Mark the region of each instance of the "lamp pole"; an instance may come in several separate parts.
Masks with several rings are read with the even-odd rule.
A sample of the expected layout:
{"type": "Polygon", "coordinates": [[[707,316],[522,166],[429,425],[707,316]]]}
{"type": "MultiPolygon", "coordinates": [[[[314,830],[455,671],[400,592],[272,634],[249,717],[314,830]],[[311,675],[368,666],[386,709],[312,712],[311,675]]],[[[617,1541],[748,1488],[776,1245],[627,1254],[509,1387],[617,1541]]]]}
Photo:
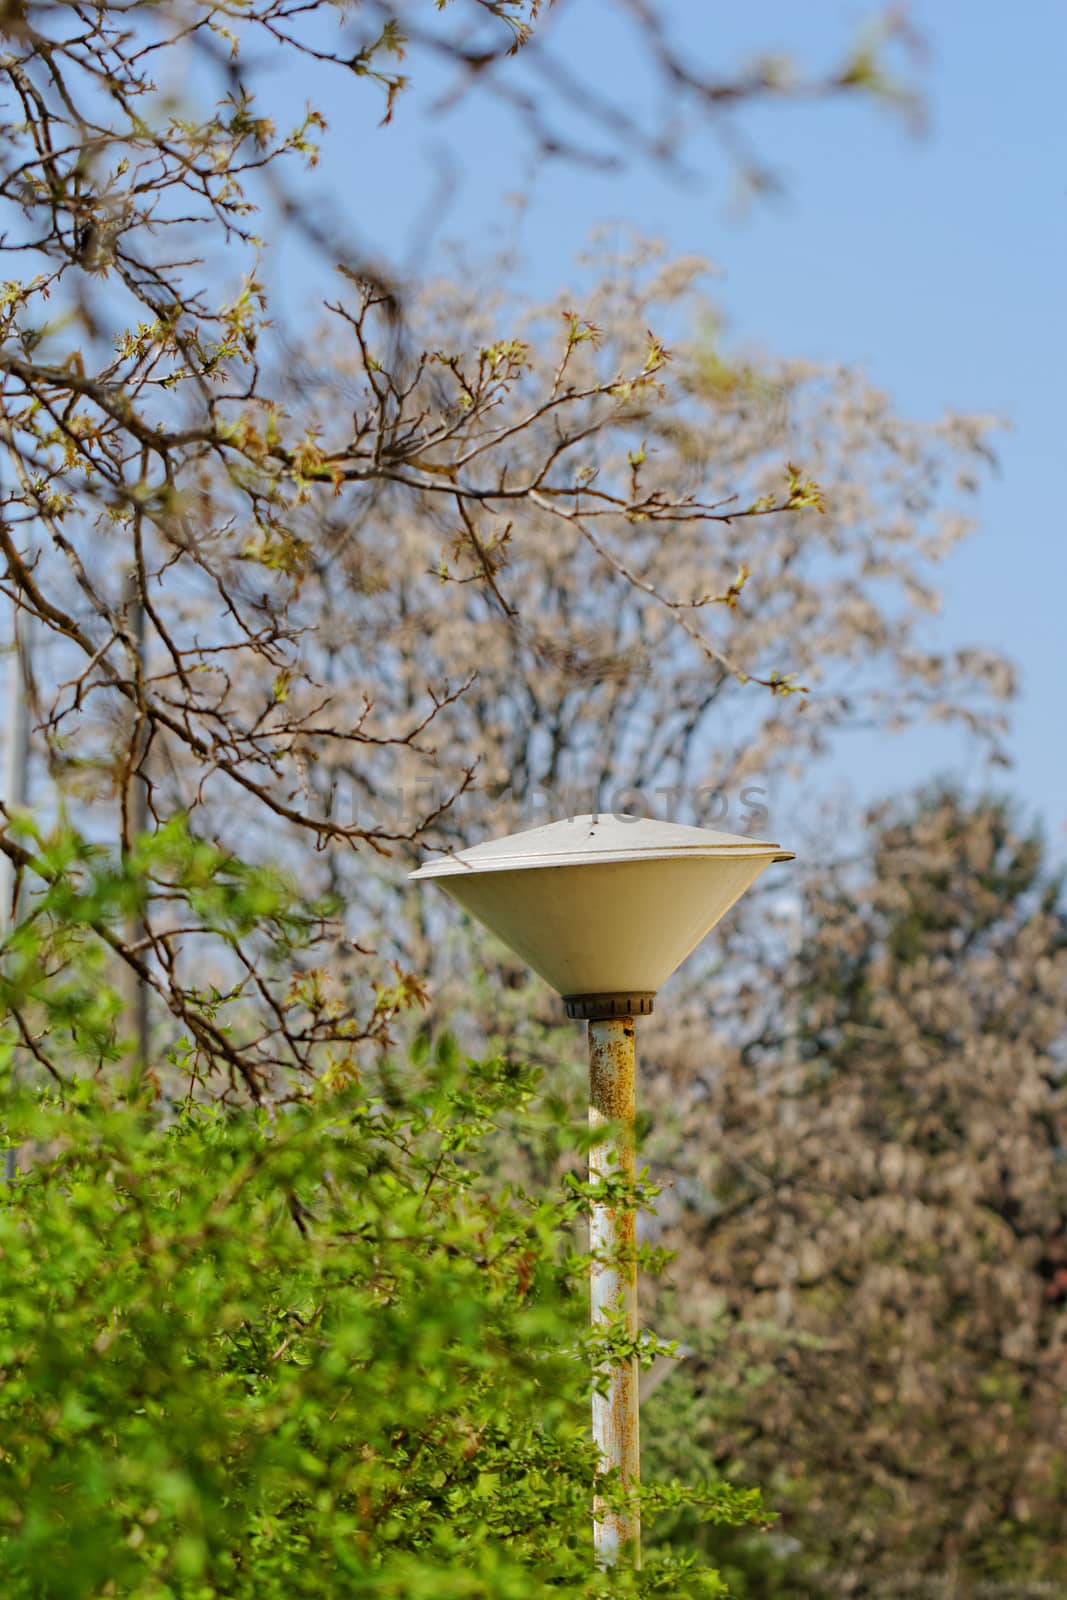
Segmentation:
{"type": "MultiPolygon", "coordinates": [[[[590,1182],[620,1178],[632,1185],[636,1175],[635,1130],[635,1030],[632,1015],[590,1019],[588,1024],[590,1071],[589,1115],[591,1132],[599,1135],[589,1149],[590,1182]]],[[[637,1338],[636,1216],[633,1207],[594,1202],[590,1208],[591,1316],[593,1327],[616,1318],[630,1340],[637,1338]]],[[[617,1471],[624,1491],[635,1491],[639,1483],[639,1363],[636,1354],[605,1368],[606,1391],[592,1395],[593,1440],[600,1454],[602,1472],[617,1471]]],[[[635,1497],[623,1509],[607,1510],[599,1496],[594,1503],[594,1555],[599,1566],[614,1565],[624,1547],[636,1566],[640,1565],[640,1509],[635,1497]]]]}
{"type": "MultiPolygon", "coordinates": [[[[770,863],[792,859],[792,853],[769,841],[634,817],[585,815],[493,840],[424,864],[411,877],[435,882],[549,983],[563,999],[568,1018],[588,1022],[590,1069],[591,1185],[614,1179],[631,1186],[635,1178],[635,1017],[651,1014],[657,990],[770,863]]],[[[614,1508],[599,1494],[594,1501],[594,1553],[597,1564],[606,1568],[625,1558],[640,1566],[636,1217],[632,1204],[612,1205],[605,1198],[590,1206],[591,1323],[594,1329],[608,1323],[624,1334],[634,1354],[602,1363],[592,1403],[592,1426],[602,1474],[617,1473],[622,1493],[614,1508]]]]}

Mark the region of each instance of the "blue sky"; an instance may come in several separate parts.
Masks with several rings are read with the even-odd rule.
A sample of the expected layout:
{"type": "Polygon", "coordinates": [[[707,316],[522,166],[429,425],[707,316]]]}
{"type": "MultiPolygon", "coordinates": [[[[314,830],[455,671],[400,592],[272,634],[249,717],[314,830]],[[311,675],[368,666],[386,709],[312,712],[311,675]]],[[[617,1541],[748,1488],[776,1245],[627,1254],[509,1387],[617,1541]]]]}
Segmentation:
{"type": "MultiPolygon", "coordinates": [[[[347,105],[330,108],[332,145],[340,132],[352,157],[351,208],[358,231],[391,258],[431,271],[452,236],[480,237],[491,250],[514,224],[507,196],[524,189],[529,200],[520,235],[524,273],[532,293],[550,293],[569,278],[591,222],[636,223],[678,251],[710,255],[723,271],[716,290],[734,336],[780,352],[859,364],[905,413],[930,418],[946,407],[998,413],[1012,424],[1000,441],[1001,471],[980,497],[980,532],[945,566],[944,644],[989,644],[1011,655],[1021,670],[1022,690],[1009,747],[1017,763],[1009,784],[1043,818],[1060,853],[1067,848],[1062,682],[1067,658],[1067,544],[1056,468],[1063,438],[1067,323],[1062,306],[1067,250],[1067,123],[1061,102],[1067,19],[1061,0],[1034,0],[1012,11],[990,0],[928,0],[910,13],[930,52],[921,76],[929,98],[929,131],[918,139],[897,119],[855,103],[748,111],[741,125],[786,183],[785,197],[739,211],[731,203],[730,169],[706,134],[688,147],[704,181],[683,185],[641,161],[617,176],[537,160],[492,102],[472,101],[441,123],[430,114],[426,75],[386,129],[376,128],[372,100],[360,87],[347,105]]],[[[676,36],[701,59],[725,72],[766,48],[791,50],[802,63],[825,66],[838,58],[871,9],[857,0],[764,1],[756,8],[709,0],[664,0],[676,36]]],[[[837,777],[862,799],[948,769],[980,782],[981,766],[934,730],[918,730],[891,741],[854,739],[837,759],[837,777]]],[[[583,72],[617,91],[650,82],[617,24],[602,26],[608,0],[572,0],[560,43],[583,72]]],[[[330,154],[323,173],[344,204],[344,177],[330,154]]]]}

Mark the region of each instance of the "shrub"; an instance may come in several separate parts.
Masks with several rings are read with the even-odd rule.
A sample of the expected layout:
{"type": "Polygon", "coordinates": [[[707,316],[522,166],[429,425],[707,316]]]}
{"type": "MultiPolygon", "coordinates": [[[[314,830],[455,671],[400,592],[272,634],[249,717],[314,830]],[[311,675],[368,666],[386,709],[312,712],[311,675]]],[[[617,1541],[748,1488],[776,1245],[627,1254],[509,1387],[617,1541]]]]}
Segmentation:
{"type": "MultiPolygon", "coordinates": [[[[608,1592],[608,1578],[592,1574],[588,1509],[593,1479],[581,1266],[569,1236],[586,1200],[576,1184],[560,1199],[540,1200],[493,1185],[479,1174],[478,1154],[500,1118],[531,1102],[533,1075],[504,1061],[469,1062],[445,1039],[427,1071],[411,1066],[405,1091],[388,1071],[373,1087],[352,1080],[269,1110],[190,1103],[165,1117],[88,1079],[61,1093],[9,1095],[6,1134],[23,1148],[22,1166],[0,1205],[0,1561],[6,1597],[173,1596],[191,1600],[353,1595],[501,1600],[608,1592]]],[[[718,1593],[718,1578],[663,1557],[640,1575],[614,1573],[610,1592],[718,1593]]],[[[758,1517],[756,1501],[720,1486],[691,1494],[711,1518],[758,1517]]],[[[649,1493],[653,1504],[691,1495],[671,1487],[649,1493]]]]}

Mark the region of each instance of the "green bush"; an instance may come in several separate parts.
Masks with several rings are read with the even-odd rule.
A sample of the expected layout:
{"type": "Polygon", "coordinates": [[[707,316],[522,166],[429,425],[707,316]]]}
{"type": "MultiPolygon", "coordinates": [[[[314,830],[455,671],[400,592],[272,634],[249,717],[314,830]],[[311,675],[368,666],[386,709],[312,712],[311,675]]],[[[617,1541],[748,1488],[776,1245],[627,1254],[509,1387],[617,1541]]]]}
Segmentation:
{"type": "MultiPolygon", "coordinates": [[[[502,1062],[463,1062],[447,1040],[398,1105],[354,1082],[271,1111],[189,1105],[163,1127],[158,1114],[112,1097],[90,1079],[63,1095],[8,1095],[7,1139],[20,1142],[23,1162],[0,1207],[0,1563],[5,1597],[180,1596],[184,1600],[251,1596],[530,1597],[608,1592],[717,1593],[718,1579],[662,1557],[639,1576],[592,1577],[588,1505],[593,1477],[580,1262],[567,1245],[584,1201],[580,1187],[552,1202],[494,1189],[478,1175],[477,1152],[497,1119],[531,1098],[532,1077],[502,1062]]],[[[692,1494],[707,1516],[730,1521],[758,1515],[756,1503],[721,1486],[692,1494]]],[[[652,1505],[691,1496],[671,1487],[649,1493],[652,1505]]]]}
{"type": "MultiPolygon", "coordinates": [[[[547,1146],[582,1142],[563,1111],[537,1108],[537,1074],[506,1059],[467,1060],[448,1036],[432,1051],[423,1036],[405,1063],[329,1052],[318,1076],[259,1106],[232,1079],[195,1076],[188,1039],[177,1039],[160,1070],[122,1077],[119,1003],[107,984],[108,931],[137,892],[138,860],[113,862],[74,838],[56,837],[33,857],[42,889],[0,955],[0,1146],[18,1154],[13,1177],[0,1187],[0,1592],[6,1600],[291,1600],[364,1596],[411,1600],[536,1600],[540,1596],[715,1595],[723,1590],[717,1573],[663,1547],[642,1570],[593,1571],[590,1511],[596,1464],[589,1436],[589,1375],[598,1356],[622,1352],[617,1327],[594,1342],[588,1332],[583,1218],[590,1192],[571,1178],[560,1192],[529,1195],[506,1182],[501,1158],[517,1128],[547,1146]]],[[[304,915],[279,878],[261,879],[211,855],[178,828],[152,842],[148,865],[159,880],[200,883],[218,933],[264,918],[264,892],[276,960],[297,940],[304,915]]],[[[758,1496],[713,1485],[656,1484],[642,1491],[647,1524],[682,1507],[720,1525],[761,1521],[758,1496]]],[[[241,1010],[215,991],[203,996],[203,1022],[236,1042],[241,1010]]]]}

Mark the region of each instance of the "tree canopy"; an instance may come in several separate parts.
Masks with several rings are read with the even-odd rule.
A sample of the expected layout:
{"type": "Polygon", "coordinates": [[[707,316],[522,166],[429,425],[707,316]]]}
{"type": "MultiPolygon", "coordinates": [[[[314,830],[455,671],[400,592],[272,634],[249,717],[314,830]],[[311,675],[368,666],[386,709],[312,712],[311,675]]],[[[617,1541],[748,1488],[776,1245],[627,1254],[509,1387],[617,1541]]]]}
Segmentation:
{"type": "Polygon", "coordinates": [[[1064,1381],[1063,905],[1040,846],[1002,805],[945,792],[879,815],[861,860],[824,848],[820,885],[806,888],[800,946],[739,914],[712,955],[680,981],[645,1070],[655,1184],[613,1196],[649,1202],[644,1268],[679,1253],[657,1314],[694,1352],[656,1399],[650,1456],[665,1470],[643,1493],[661,1546],[642,1574],[589,1572],[586,1366],[604,1352],[584,1334],[575,1046],[534,984],[492,945],[401,887],[417,845],[449,848],[491,825],[545,820],[537,806],[660,810],[739,828],[743,787],[796,776],[857,725],[888,734],[918,718],[967,727],[996,758],[1015,675],[995,651],[938,645],[939,561],[965,536],[996,431],[983,415],[909,419],[861,371],[734,348],[698,261],[668,261],[650,240],[593,244],[568,289],[541,305],[468,247],[450,281],[411,281],[361,239],[358,216],[318,184],[337,94],[368,95],[388,123],[419,94],[494,102],[509,135],[546,160],[683,163],[697,123],[750,188],[769,188],[772,166],[746,139],[747,106],[857,96],[917,110],[893,63],[912,35],[896,12],[815,73],[774,57],[725,73],[696,63],[656,0],[612,0],[603,26],[628,30],[667,109],[661,122],[554,48],[562,6],[530,1],[133,0],[96,6],[0,0],[0,591],[16,619],[33,721],[34,806],[0,811],[0,852],[10,872],[0,964],[1,1133],[9,1162],[0,1236],[0,1564],[11,1595],[199,1600],[249,1595],[713,1595],[727,1559],[740,1592],[862,1594],[898,1580],[901,1557],[963,1584],[1065,1576],[1055,1396],[1064,1381]],[[773,1546],[760,1496],[723,1482],[764,1483],[784,1514],[773,1546]]]}
{"type": "MultiPolygon", "coordinates": [[[[455,70],[462,93],[498,93],[549,144],[543,118],[581,102],[616,154],[671,150],[567,76],[531,111],[522,74],[545,72],[553,7],[482,0],[444,6],[168,3],[91,8],[22,3],[6,7],[0,243],[11,265],[0,308],[4,472],[0,492],[1,589],[34,637],[33,724],[56,806],[71,808],[85,837],[123,859],[178,814],[216,862],[283,863],[313,882],[315,851],[327,860],[328,890],[350,892],[344,849],[384,856],[420,834],[475,783],[539,779],[529,746],[572,718],[566,679],[637,688],[650,651],[687,679],[682,703],[694,729],[727,680],[795,702],[807,687],[775,618],[793,605],[790,536],[757,560],[762,528],[798,522],[824,505],[818,479],[785,446],[813,441],[761,416],[760,377],[729,376],[713,354],[671,388],[667,345],[649,326],[637,291],[559,307],[535,338],[410,292],[323,208],[311,172],[329,131],[314,92],[337,79],[380,98],[384,116],[433,61],[455,70]],[[360,802],[396,781],[397,762],[433,784],[410,812],[360,802]],[[278,69],[299,71],[311,100],[296,126],[281,122],[278,69]],[[598,637],[585,616],[587,584],[618,614],[614,637],[598,637]],[[299,304],[273,267],[280,240],[294,241],[302,282],[299,304]],[[723,452],[727,416],[754,413],[744,450],[723,452]],[[720,414],[715,456],[700,441],[708,411],[720,414]],[[312,360],[293,359],[314,345],[314,302],[328,326],[312,360]],[[525,701],[526,730],[510,723],[507,705],[525,701]]],[[[262,1097],[286,1069],[311,1074],[323,1035],[250,929],[219,943],[181,877],[144,874],[132,921],[111,924],[105,942],[173,1036],[191,1031],[198,1067],[262,1097]],[[239,1013],[228,1034],[202,1012],[209,989],[239,1013]]],[[[638,29],[651,71],[724,136],[750,99],[894,93],[884,56],[907,32],[892,21],[816,78],[767,60],[730,78],[705,76],[677,50],[656,8],[617,6],[610,25],[638,29]]],[[[856,596],[853,625],[875,630],[906,672],[952,700],[961,677],[949,663],[903,662],[908,638],[856,596]]],[[[924,446],[888,447],[920,493],[943,452],[984,450],[981,426],[964,422],[924,446]]],[[[337,1002],[360,1037],[380,1038],[368,973],[337,1002]]],[[[24,887],[48,883],[53,869],[4,827],[0,845],[24,887]]],[[[335,974],[366,930],[330,924],[318,899],[303,914],[328,940],[335,974]]],[[[976,658],[964,672],[982,700],[998,669],[976,658]]],[[[628,707],[593,695],[589,714],[622,720],[628,707]]],[[[21,1015],[22,1045],[46,1057],[51,1047],[21,1015]]]]}

